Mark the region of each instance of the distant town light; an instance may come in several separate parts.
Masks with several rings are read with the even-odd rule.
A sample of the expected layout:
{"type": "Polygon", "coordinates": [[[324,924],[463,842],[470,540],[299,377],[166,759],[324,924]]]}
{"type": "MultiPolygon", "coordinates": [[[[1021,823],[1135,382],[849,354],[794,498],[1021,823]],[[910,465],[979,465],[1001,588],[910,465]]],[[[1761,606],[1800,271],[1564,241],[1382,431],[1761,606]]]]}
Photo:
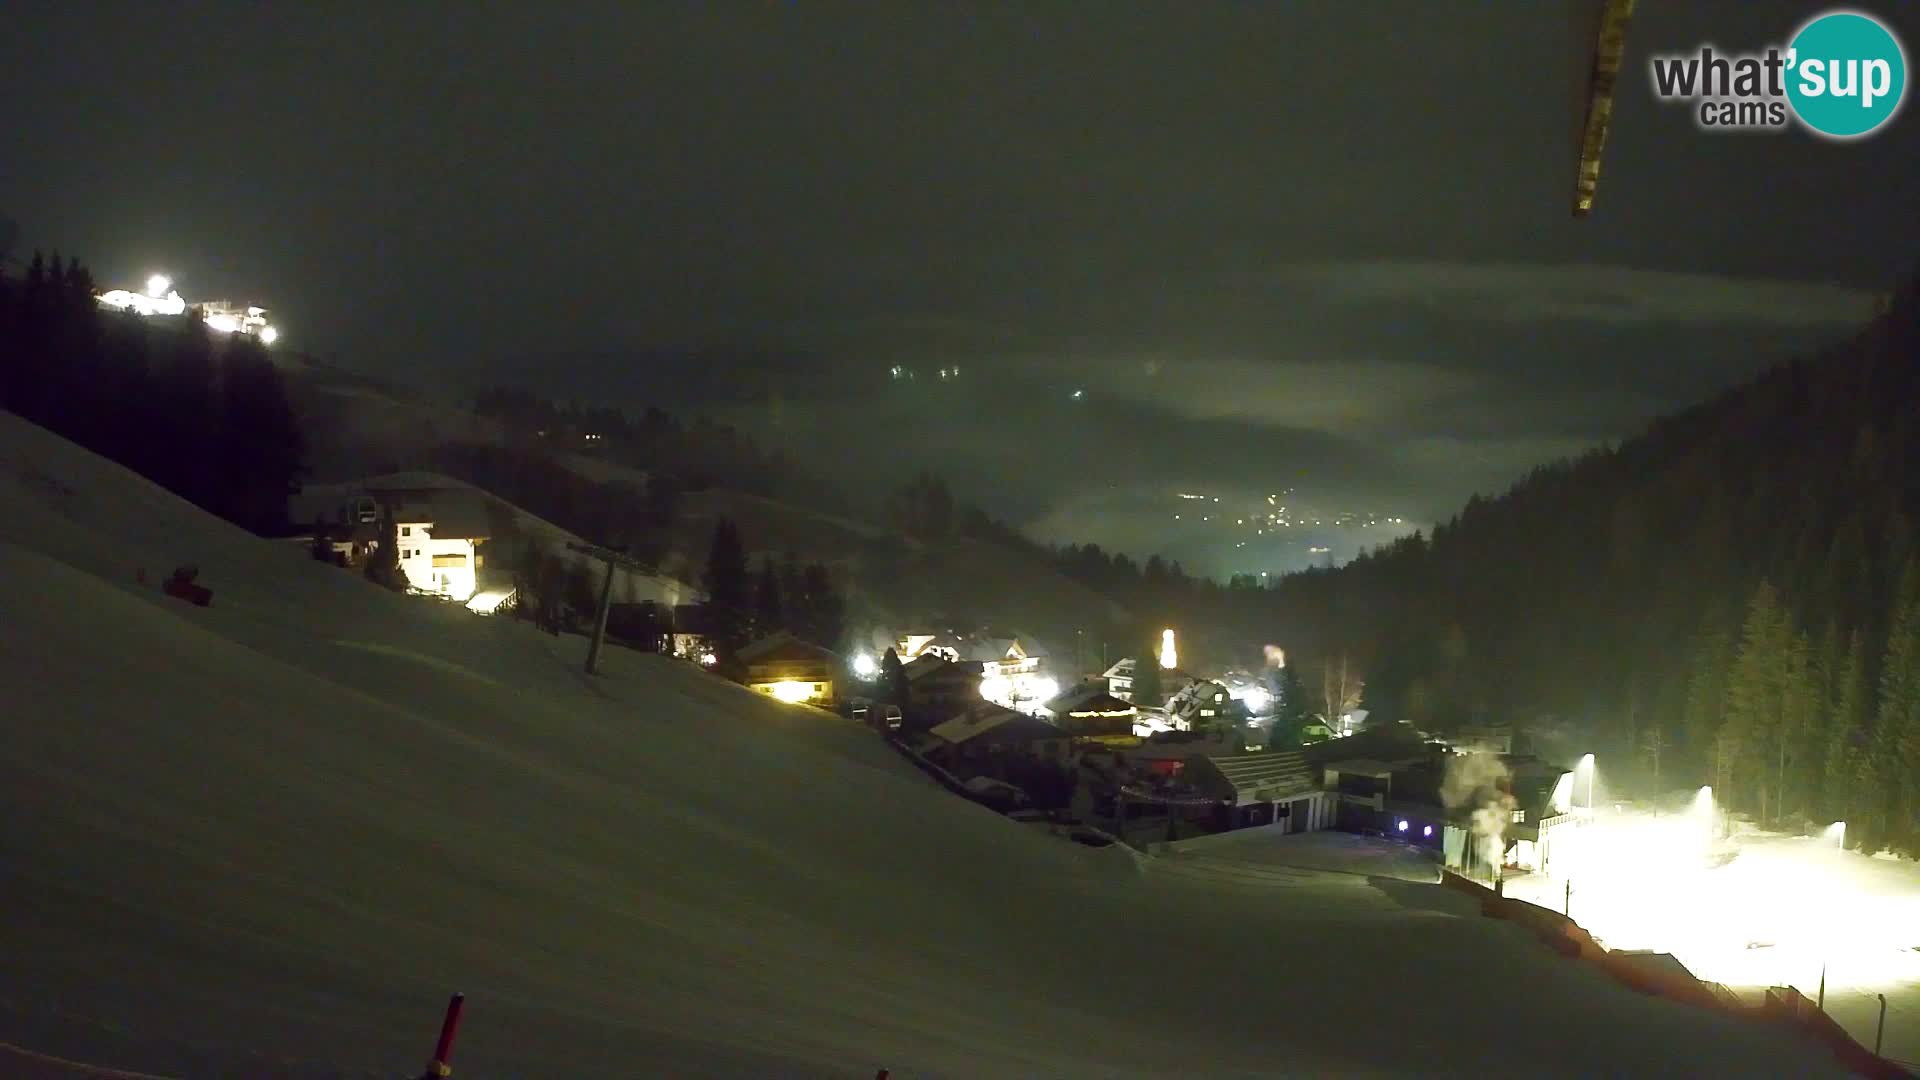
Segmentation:
{"type": "Polygon", "coordinates": [[[1397,821],[1397,829],[1401,832],[1406,832],[1409,827],[1409,822],[1405,819],[1401,819],[1397,821]]]}
{"type": "Polygon", "coordinates": [[[717,655],[711,651],[700,654],[699,661],[701,665],[710,667],[717,664],[717,655]]]}
{"type": "Polygon", "coordinates": [[[279,334],[277,328],[268,325],[261,328],[259,332],[259,337],[262,343],[268,345],[272,345],[277,341],[279,334]]]}
{"type": "Polygon", "coordinates": [[[1433,830],[1432,825],[1423,826],[1422,835],[1425,837],[1431,837],[1433,830]]]}
{"type": "Polygon", "coordinates": [[[1076,389],[1072,391],[1070,396],[1072,400],[1083,400],[1085,391],[1081,389],[1076,389]]]}
{"type": "Polygon", "coordinates": [[[863,679],[870,679],[879,673],[879,666],[873,656],[864,652],[856,655],[852,662],[852,670],[856,677],[863,679]]]}
{"type": "Polygon", "coordinates": [[[146,284],[147,295],[155,299],[163,299],[172,286],[171,278],[164,274],[156,273],[149,277],[146,284]]]}

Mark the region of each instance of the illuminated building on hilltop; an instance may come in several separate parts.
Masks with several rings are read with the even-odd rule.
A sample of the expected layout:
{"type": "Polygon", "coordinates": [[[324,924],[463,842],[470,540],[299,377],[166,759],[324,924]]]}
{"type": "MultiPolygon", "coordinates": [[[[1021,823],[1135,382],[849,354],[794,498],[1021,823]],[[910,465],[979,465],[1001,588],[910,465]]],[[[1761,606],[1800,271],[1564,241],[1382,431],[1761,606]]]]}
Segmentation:
{"type": "Polygon", "coordinates": [[[241,333],[259,337],[263,343],[272,344],[277,337],[277,332],[266,320],[266,309],[255,306],[237,305],[225,300],[221,300],[192,305],[199,310],[209,329],[219,333],[241,333]]]}
{"type": "Polygon", "coordinates": [[[183,298],[165,274],[155,274],[150,277],[143,292],[118,289],[105,291],[95,297],[101,307],[119,311],[129,311],[142,316],[179,316],[195,310],[213,332],[226,334],[238,333],[258,338],[264,344],[271,345],[277,340],[278,332],[267,320],[267,309],[258,306],[240,305],[224,300],[190,303],[183,298]]]}

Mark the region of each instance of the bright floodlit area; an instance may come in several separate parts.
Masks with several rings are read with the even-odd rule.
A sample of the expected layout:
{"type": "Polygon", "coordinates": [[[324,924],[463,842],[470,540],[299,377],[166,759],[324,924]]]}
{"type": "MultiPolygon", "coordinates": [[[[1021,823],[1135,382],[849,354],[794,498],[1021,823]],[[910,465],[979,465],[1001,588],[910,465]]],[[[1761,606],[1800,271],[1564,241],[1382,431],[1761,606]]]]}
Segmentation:
{"type": "Polygon", "coordinates": [[[1576,827],[1556,832],[1548,872],[1509,876],[1503,884],[1506,895],[1568,914],[1607,948],[1670,952],[1700,979],[1719,983],[1756,1002],[1768,987],[1792,986],[1817,1001],[1824,981],[1825,1007],[1859,1042],[1872,1047],[1879,1019],[1878,993],[1888,997],[1884,1053],[1895,1060],[1920,1059],[1920,864],[1886,855],[1876,857],[1841,848],[1844,828],[1839,822],[1811,837],[1765,832],[1724,812],[1704,787],[1690,799],[1678,798],[1666,809],[1604,802],[1576,827]]]}

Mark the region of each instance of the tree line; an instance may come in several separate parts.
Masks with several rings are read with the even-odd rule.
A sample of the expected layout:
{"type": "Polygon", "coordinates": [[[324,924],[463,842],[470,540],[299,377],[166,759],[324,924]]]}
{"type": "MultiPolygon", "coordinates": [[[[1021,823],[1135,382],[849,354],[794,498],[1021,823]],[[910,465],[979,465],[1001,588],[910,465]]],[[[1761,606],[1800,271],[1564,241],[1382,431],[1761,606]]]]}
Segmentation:
{"type": "Polygon", "coordinates": [[[1714,782],[1726,802],[1770,820],[1847,818],[1854,838],[1920,851],[1908,786],[1916,777],[1913,688],[1920,679],[1912,613],[1920,487],[1920,297],[1909,280],[1862,333],[1813,355],[1792,359],[1701,405],[1655,421],[1638,437],[1538,468],[1498,498],[1472,498],[1456,518],[1336,568],[1289,575],[1270,591],[1276,631],[1316,656],[1349,656],[1366,678],[1369,704],[1385,715],[1441,732],[1473,723],[1562,721],[1607,751],[1612,770],[1669,786],[1714,782]]]}
{"type": "Polygon", "coordinates": [[[670,533],[682,501],[682,492],[671,474],[649,473],[643,487],[617,480],[594,480],[558,460],[548,446],[517,441],[505,444],[449,443],[438,448],[431,461],[432,468],[466,481],[542,519],[599,544],[624,551],[643,562],[656,563],[666,555],[670,533]]]}
{"type": "Polygon", "coordinates": [[[1813,636],[1800,627],[1771,582],[1756,588],[1736,635],[1709,629],[1697,647],[1687,682],[1678,733],[1669,733],[1657,718],[1640,733],[1639,749],[1658,762],[1678,736],[1704,756],[1715,792],[1753,810],[1763,822],[1790,817],[1847,821],[1850,839],[1874,850],[1886,844],[1907,852],[1920,851],[1912,778],[1920,775],[1920,563],[1910,563],[1899,589],[1891,623],[1877,651],[1859,629],[1843,634],[1833,622],[1813,636]],[[1877,687],[1868,673],[1878,668],[1877,687]]]}
{"type": "Polygon", "coordinates": [[[279,534],[286,528],[286,501],[304,473],[305,442],[287,396],[283,379],[262,345],[249,334],[214,335],[193,307],[182,317],[148,317],[100,309],[92,276],[79,261],[35,253],[21,276],[11,277],[0,267],[0,406],[137,472],[208,511],[259,534],[279,534]]]}
{"type": "Polygon", "coordinates": [[[609,406],[582,406],[559,403],[523,389],[494,386],[475,395],[474,412],[501,425],[513,441],[559,452],[583,453],[648,473],[648,491],[696,492],[717,486],[767,497],[801,499],[821,508],[844,509],[839,490],[778,453],[767,451],[738,429],[704,416],[685,421],[654,405],[634,414],[609,406]]]}
{"type": "Polygon", "coordinates": [[[712,533],[703,580],[712,643],[723,666],[747,643],[784,631],[821,647],[839,650],[846,633],[845,600],[824,564],[815,562],[802,565],[791,553],[778,562],[770,555],[762,555],[757,570],[751,567],[741,531],[730,518],[719,518],[712,533]]]}

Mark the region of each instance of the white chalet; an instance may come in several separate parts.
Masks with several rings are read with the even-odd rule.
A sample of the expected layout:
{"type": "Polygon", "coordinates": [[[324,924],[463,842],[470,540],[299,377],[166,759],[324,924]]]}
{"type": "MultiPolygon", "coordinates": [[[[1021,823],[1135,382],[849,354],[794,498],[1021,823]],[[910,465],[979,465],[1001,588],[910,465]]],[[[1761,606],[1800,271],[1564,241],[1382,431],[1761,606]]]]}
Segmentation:
{"type": "Polygon", "coordinates": [[[446,527],[438,529],[443,535],[436,535],[437,523],[417,514],[397,515],[396,525],[399,565],[413,589],[441,595],[464,604],[476,591],[479,565],[478,540],[485,538],[468,535],[474,530],[446,527]]]}

